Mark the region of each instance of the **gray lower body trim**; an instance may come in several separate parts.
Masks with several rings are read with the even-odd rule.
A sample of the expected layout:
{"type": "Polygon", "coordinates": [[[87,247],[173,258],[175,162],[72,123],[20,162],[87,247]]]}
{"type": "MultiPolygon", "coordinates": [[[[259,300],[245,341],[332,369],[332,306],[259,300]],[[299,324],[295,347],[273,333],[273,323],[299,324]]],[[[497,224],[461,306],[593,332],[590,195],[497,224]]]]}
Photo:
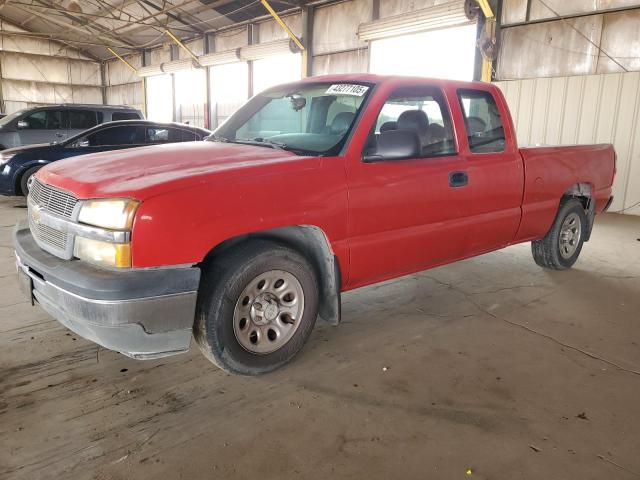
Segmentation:
{"type": "MultiPolygon", "coordinates": [[[[187,351],[190,345],[197,297],[198,268],[196,280],[189,289],[183,281],[173,294],[162,289],[160,294],[151,293],[159,289],[157,285],[130,289],[132,282],[160,281],[165,275],[169,284],[171,278],[184,274],[185,267],[162,269],[162,277],[153,271],[130,271],[128,276],[123,272],[102,271],[100,275],[109,293],[108,298],[91,298],[62,287],[70,284],[83,283],[81,262],[61,261],[70,264],[69,269],[75,269],[77,264],[80,269],[72,276],[73,282],[56,277],[56,273],[69,274],[69,270],[50,269],[47,261],[59,260],[42,250],[35,255],[29,255],[20,243],[26,241],[24,234],[16,236],[16,255],[19,281],[26,295],[39,303],[41,307],[65,326],[79,335],[103,346],[137,359],[157,358],[187,351]],[[118,283],[113,277],[122,279],[122,287],[120,291],[114,288],[118,283]],[[148,288],[148,296],[141,295],[148,288]]],[[[96,297],[104,297],[105,289],[97,288],[96,297]]],[[[101,283],[97,278],[87,279],[86,283],[101,283]]]]}

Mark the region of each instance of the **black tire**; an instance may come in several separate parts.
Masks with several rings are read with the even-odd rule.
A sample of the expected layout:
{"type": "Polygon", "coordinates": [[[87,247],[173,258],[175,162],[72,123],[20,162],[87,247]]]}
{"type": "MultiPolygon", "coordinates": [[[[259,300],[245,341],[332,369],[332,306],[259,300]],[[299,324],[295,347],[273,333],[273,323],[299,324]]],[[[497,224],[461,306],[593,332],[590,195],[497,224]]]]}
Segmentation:
{"type": "Polygon", "coordinates": [[[552,269],[561,270],[570,268],[577,260],[581,252],[587,232],[587,220],[584,208],[580,201],[573,198],[566,198],[561,201],[560,206],[552,227],[543,239],[537,241],[533,241],[531,245],[533,257],[535,261],[539,266],[552,269]],[[570,219],[574,219],[579,219],[579,225],[575,226],[575,234],[579,234],[579,238],[570,246],[570,252],[561,252],[561,243],[562,227],[566,220],[570,219]]]}
{"type": "Polygon", "coordinates": [[[254,240],[240,245],[204,266],[199,292],[194,325],[194,337],[199,347],[206,357],[220,368],[230,373],[245,375],[257,375],[272,371],[286,364],[300,351],[310,335],[318,314],[319,292],[316,273],[307,260],[296,251],[272,241],[254,240]],[[302,289],[304,306],[299,323],[290,339],[275,351],[261,354],[248,351],[238,340],[234,331],[234,312],[243,292],[256,277],[275,270],[287,272],[295,277],[302,289]]]}
{"type": "Polygon", "coordinates": [[[36,166],[32,167],[25,171],[20,179],[20,194],[26,197],[28,194],[28,182],[29,178],[39,170],[43,166],[36,166]]]}

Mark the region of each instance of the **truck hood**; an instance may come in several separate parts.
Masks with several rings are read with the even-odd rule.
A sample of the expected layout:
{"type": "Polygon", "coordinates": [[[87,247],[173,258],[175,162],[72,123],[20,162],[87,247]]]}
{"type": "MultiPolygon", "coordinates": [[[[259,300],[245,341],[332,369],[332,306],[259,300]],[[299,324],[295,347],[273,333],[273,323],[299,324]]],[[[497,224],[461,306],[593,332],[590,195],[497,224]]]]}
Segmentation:
{"type": "Polygon", "coordinates": [[[142,200],[175,189],[182,188],[207,181],[213,175],[220,177],[226,172],[232,175],[235,171],[259,168],[266,173],[277,171],[283,162],[290,162],[309,157],[300,157],[290,152],[266,147],[206,141],[159,145],[90,154],[63,160],[50,164],[39,171],[36,176],[42,182],[71,192],[80,199],[107,197],[128,197],[142,200]]]}

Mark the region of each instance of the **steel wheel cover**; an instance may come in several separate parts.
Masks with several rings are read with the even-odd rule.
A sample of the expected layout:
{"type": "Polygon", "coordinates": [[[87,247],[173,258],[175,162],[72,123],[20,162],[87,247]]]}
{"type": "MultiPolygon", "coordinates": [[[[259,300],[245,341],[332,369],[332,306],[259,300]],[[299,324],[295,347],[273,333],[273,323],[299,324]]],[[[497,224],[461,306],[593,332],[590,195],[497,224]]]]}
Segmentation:
{"type": "Polygon", "coordinates": [[[241,346],[250,353],[259,354],[269,354],[283,347],[293,336],[299,327],[304,313],[304,294],[301,284],[293,274],[280,270],[271,270],[258,275],[248,283],[238,298],[234,309],[233,322],[234,333],[241,346]]]}
{"type": "Polygon", "coordinates": [[[560,254],[564,259],[568,259],[572,257],[576,251],[580,242],[582,231],[581,220],[578,214],[574,213],[570,213],[563,221],[560,231],[559,240],[560,254]]]}

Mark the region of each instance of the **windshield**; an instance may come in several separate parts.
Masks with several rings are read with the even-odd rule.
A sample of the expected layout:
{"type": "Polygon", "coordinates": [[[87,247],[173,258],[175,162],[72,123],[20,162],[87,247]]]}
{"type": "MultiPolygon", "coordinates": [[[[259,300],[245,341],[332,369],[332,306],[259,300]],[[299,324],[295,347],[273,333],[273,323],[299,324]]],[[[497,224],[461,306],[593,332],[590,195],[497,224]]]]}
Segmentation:
{"type": "Polygon", "coordinates": [[[327,82],[275,88],[260,94],[253,98],[233,115],[207,139],[214,141],[228,141],[291,150],[298,154],[315,155],[336,155],[344,143],[366,98],[370,92],[371,86],[366,84],[338,83],[327,82]]]}
{"type": "Polygon", "coordinates": [[[27,111],[27,109],[22,109],[6,116],[1,119],[0,120],[0,126],[3,126],[7,124],[27,111]]]}

